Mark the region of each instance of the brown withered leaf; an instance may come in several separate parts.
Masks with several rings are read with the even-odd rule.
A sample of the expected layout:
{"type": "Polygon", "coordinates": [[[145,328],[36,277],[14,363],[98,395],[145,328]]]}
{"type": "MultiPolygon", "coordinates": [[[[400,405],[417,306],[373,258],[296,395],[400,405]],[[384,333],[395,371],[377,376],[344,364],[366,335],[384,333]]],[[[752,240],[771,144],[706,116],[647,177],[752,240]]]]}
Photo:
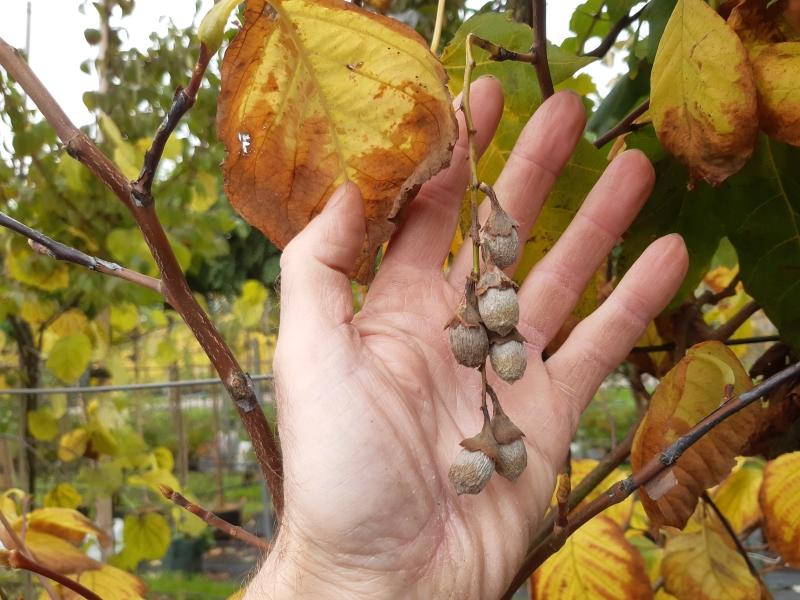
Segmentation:
{"type": "Polygon", "coordinates": [[[732,9],[727,20],[728,24],[737,34],[746,46],[775,43],[786,41],[786,23],[783,15],[787,8],[787,0],[780,0],[770,5],[763,0],[740,0],[732,9]]]}
{"type": "Polygon", "coordinates": [[[743,43],[721,17],[704,0],[678,0],[662,36],[652,69],[650,112],[660,143],[689,167],[691,181],[702,179],[716,186],[741,168],[753,153],[758,130],[756,93],[752,71],[743,43]]]}
{"type": "MultiPolygon", "coordinates": [[[[705,342],[692,347],[670,372],[664,376],[653,396],[647,413],[634,440],[631,457],[634,473],[721,404],[726,384],[731,384],[736,395],[752,388],[752,382],[736,356],[721,342],[705,342]]],[[[649,517],[653,531],[657,531],[664,525],[683,528],[695,509],[699,497],[703,491],[720,483],[731,471],[735,464],[735,459],[755,429],[762,407],[756,403],[725,420],[688,449],[671,469],[677,483],[656,500],[649,495],[646,489],[641,489],[641,500],[649,517]]]]}
{"type": "Polygon", "coordinates": [[[421,184],[448,164],[458,132],[443,68],[414,30],[394,20],[372,13],[340,0],[247,0],[243,27],[226,51],[222,67],[222,88],[218,106],[217,127],[228,153],[223,168],[226,192],[235,209],[282,249],[323,207],[337,186],[349,179],[359,187],[364,199],[367,224],[367,236],[353,276],[363,283],[371,279],[376,249],[390,237],[399,211],[414,195],[421,184]]]}

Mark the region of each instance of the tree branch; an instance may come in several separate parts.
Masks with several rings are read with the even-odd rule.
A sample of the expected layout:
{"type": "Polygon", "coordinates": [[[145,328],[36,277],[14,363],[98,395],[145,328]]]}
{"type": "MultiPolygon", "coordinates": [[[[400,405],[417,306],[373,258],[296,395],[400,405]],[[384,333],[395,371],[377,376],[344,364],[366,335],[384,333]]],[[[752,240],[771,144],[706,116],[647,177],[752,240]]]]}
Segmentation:
{"type": "Polygon", "coordinates": [[[472,34],[471,36],[472,44],[481,48],[489,53],[489,59],[495,61],[500,62],[509,60],[522,62],[526,62],[530,64],[535,64],[536,60],[536,56],[534,52],[524,53],[520,53],[509,50],[492,42],[472,34]]]}
{"type": "Polygon", "coordinates": [[[102,598],[76,581],[64,575],[55,572],[40,563],[37,562],[20,551],[16,550],[4,551],[0,552],[0,564],[4,564],[12,568],[29,571],[54,581],[65,587],[70,589],[87,600],[102,600],[102,598]]]}
{"type": "MultiPolygon", "coordinates": [[[[763,336],[755,336],[722,340],[722,343],[729,346],[773,342],[778,342],[782,338],[778,335],[765,335],[763,336]]],[[[645,353],[669,351],[675,348],[674,342],[669,342],[664,344],[656,345],[634,347],[630,353],[645,353]]]]}
{"type": "Polygon", "coordinates": [[[748,391],[724,403],[647,463],[637,472],[620,482],[616,483],[602,494],[571,515],[567,526],[555,531],[528,553],[504,598],[510,598],[518,587],[548,558],[562,547],[570,535],[593,517],[610,507],[622,501],[638,489],[653,480],[675,464],[685,451],[715,427],[729,417],[750,405],[786,382],[800,377],[800,361],[784,369],[748,391]]]}
{"type": "Polygon", "coordinates": [[[599,58],[604,57],[615,43],[622,31],[639,19],[644,11],[650,4],[646,4],[634,14],[628,14],[614,24],[608,34],[603,38],[598,46],[589,52],[584,53],[584,56],[599,58]]]}
{"type": "Polygon", "coordinates": [[[542,95],[545,100],[554,94],[554,89],[547,56],[546,17],[546,0],[531,0],[531,8],[535,34],[534,39],[534,44],[532,50],[536,59],[534,65],[542,95]]]}
{"type": "MultiPolygon", "coordinates": [[[[0,523],[8,534],[17,551],[31,560],[35,560],[34,556],[27,547],[23,540],[14,529],[2,511],[0,511],[0,523]]],[[[43,577],[47,577],[47,574],[38,574],[40,582],[50,598],[53,600],[59,600],[59,596],[48,581],[43,577]]]]}
{"type": "Polygon", "coordinates": [[[145,153],[143,166],[138,178],[131,185],[133,197],[142,204],[152,203],[152,184],[167,141],[185,113],[193,106],[199,89],[210,60],[213,55],[205,45],[201,43],[199,55],[189,84],[187,88],[178,87],[174,95],[172,104],[156,132],[151,146],[145,153]]]}
{"type": "Polygon", "coordinates": [[[161,293],[161,281],[138,272],[127,269],[113,262],[106,261],[86,254],[81,251],[57,241],[23,224],[4,213],[0,212],[0,226],[7,228],[28,238],[29,244],[34,251],[61,261],[72,263],[106,275],[122,279],[161,293]]]}
{"type": "Polygon", "coordinates": [[[751,301],[743,305],[741,309],[723,324],[714,330],[711,339],[722,341],[726,340],[734,333],[754,314],[761,308],[755,301],[751,301]]]}
{"type": "Polygon", "coordinates": [[[204,521],[210,526],[224,533],[249,545],[257,548],[266,552],[270,551],[270,545],[265,541],[240,527],[231,524],[226,521],[214,513],[190,501],[178,492],[167,486],[163,485],[159,485],[160,491],[164,497],[198,517],[204,521]]]}
{"type": "Polygon", "coordinates": [[[650,100],[648,98],[625,116],[620,122],[605,133],[597,137],[593,144],[597,149],[601,148],[614,139],[621,135],[635,130],[640,127],[633,122],[644,114],[649,108],[650,100]]]}
{"type": "MultiPolygon", "coordinates": [[[[276,512],[280,517],[283,507],[281,454],[275,437],[256,398],[255,389],[249,377],[243,370],[220,334],[194,297],[157,216],[153,202],[143,202],[115,164],[106,157],[68,118],[59,105],[15,49],[0,38],[0,63],[28,94],[51,125],[71,156],[79,160],[128,207],[137,223],[160,271],[165,298],[182,317],[213,364],[234,403],[251,440],[258,460],[271,492],[276,512]]],[[[195,93],[200,84],[197,66],[187,93],[195,93]]]]}
{"type": "Polygon", "coordinates": [[[744,559],[750,572],[757,580],[761,581],[760,575],[739,538],[728,520],[720,510],[708,494],[707,491],[703,491],[701,497],[706,504],[712,509],[719,519],[728,534],[734,543],[738,551],[744,559]]]}

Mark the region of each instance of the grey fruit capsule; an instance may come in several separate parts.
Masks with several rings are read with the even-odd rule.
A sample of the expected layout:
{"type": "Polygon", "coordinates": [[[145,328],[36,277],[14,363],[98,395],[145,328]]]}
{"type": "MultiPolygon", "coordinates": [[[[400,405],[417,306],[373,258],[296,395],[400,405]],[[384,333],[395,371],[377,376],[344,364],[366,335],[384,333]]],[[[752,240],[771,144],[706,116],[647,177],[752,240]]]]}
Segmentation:
{"type": "Polygon", "coordinates": [[[497,473],[507,479],[514,481],[523,473],[527,465],[527,453],[525,445],[522,439],[518,438],[510,443],[499,445],[496,467],[497,473]]]}
{"type": "Polygon", "coordinates": [[[500,268],[505,268],[510,266],[516,261],[519,251],[519,239],[516,229],[511,229],[509,234],[505,235],[493,234],[486,231],[481,231],[481,243],[484,250],[489,256],[494,265],[500,268]]]}
{"type": "Polygon", "coordinates": [[[456,320],[448,327],[448,334],[452,352],[458,363],[471,368],[476,368],[484,364],[486,358],[489,351],[489,343],[487,333],[483,326],[479,325],[475,326],[468,326],[456,320]]]}
{"type": "Polygon", "coordinates": [[[494,461],[481,451],[472,451],[465,448],[460,451],[449,470],[448,477],[458,495],[467,494],[478,494],[488,482],[495,468],[494,461]]]}
{"type": "Polygon", "coordinates": [[[478,299],[478,306],[481,318],[486,328],[500,335],[506,335],[517,325],[519,318],[519,307],[515,290],[510,287],[505,288],[493,287],[486,290],[478,299]]]}
{"type": "Polygon", "coordinates": [[[497,341],[492,344],[490,351],[490,359],[492,367],[499,377],[512,384],[524,375],[527,365],[527,356],[523,344],[517,340],[510,339],[497,341]]]}

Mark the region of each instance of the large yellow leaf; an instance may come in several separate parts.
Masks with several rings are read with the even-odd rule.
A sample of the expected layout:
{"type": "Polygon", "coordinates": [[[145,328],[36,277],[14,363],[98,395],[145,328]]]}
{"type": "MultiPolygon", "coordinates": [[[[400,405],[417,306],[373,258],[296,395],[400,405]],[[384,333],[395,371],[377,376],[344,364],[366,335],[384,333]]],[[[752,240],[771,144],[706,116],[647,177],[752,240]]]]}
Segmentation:
{"type": "MultiPolygon", "coordinates": [[[[685,357],[663,378],[652,399],[646,416],[636,434],[631,455],[631,462],[635,473],[670,444],[719,406],[723,399],[726,384],[732,384],[737,395],[751,388],[752,382],[736,356],[721,342],[705,342],[690,349],[685,357]]],[[[757,402],[724,421],[687,450],[671,469],[678,483],[658,499],[651,498],[646,489],[640,489],[640,497],[650,519],[652,529],[656,531],[664,524],[682,529],[695,509],[698,498],[703,491],[718,484],[728,475],[735,464],[735,460],[756,428],[762,408],[757,402]]]]}
{"type": "MultiPolygon", "coordinates": [[[[40,531],[32,530],[27,532],[24,540],[27,547],[38,562],[59,573],[66,574],[77,573],[87,569],[98,568],[101,564],[90,558],[74,545],[61,537],[40,531]]],[[[0,540],[6,547],[15,548],[14,543],[4,528],[0,527],[0,540]]]]}
{"type": "Polygon", "coordinates": [[[282,248],[321,210],[336,187],[347,179],[357,184],[364,198],[368,235],[354,274],[362,282],[370,280],[376,251],[395,229],[392,221],[421,184],[449,163],[457,131],[443,67],[413,30],[395,20],[371,13],[342,0],[274,0],[269,6],[265,0],[248,0],[243,27],[227,50],[222,67],[222,87],[218,108],[218,131],[228,153],[223,169],[227,195],[236,209],[282,248]]]}
{"type": "Polygon", "coordinates": [[[771,547],[780,554],[784,560],[793,566],[800,567],[800,451],[783,455],[768,463],[764,471],[764,478],[760,495],[760,501],[764,516],[766,537],[771,547]]]}
{"type": "Polygon", "coordinates": [[[59,442],[58,455],[59,460],[65,462],[69,462],[83,456],[86,451],[90,436],[89,432],[83,428],[77,428],[62,435],[59,442]]]}
{"type": "Polygon", "coordinates": [[[749,571],[746,562],[736,549],[730,537],[716,520],[706,513],[699,528],[690,533],[681,533],[670,536],[666,543],[662,563],[662,573],[666,590],[681,600],[761,600],[761,589],[758,581],[749,571]]]}
{"type": "Polygon", "coordinates": [[[47,361],[47,368],[65,383],[74,383],[88,367],[92,352],[91,340],[83,333],[75,333],[60,338],[51,348],[47,361]]]}
{"type": "Polygon", "coordinates": [[[569,537],[563,547],[546,561],[534,574],[532,584],[533,592],[532,597],[536,599],[581,600],[592,598],[613,598],[617,600],[645,600],[652,597],[652,590],[642,557],[636,549],[626,540],[621,528],[606,516],[598,516],[588,522],[569,537]]]}
{"type": "Polygon", "coordinates": [[[800,42],[784,42],[759,48],[751,53],[751,57],[758,94],[759,117],[761,128],[772,138],[794,145],[800,145],[800,42]]]}
{"type": "MultiPolygon", "coordinates": [[[[89,589],[105,600],[139,600],[143,597],[146,590],[145,584],[138,578],[131,574],[110,565],[104,565],[99,568],[85,571],[77,576],[77,581],[85,587],[89,589]]],[[[80,600],[80,596],[65,588],[61,588],[61,595],[64,600],[80,600]]]]}
{"type": "MultiPolygon", "coordinates": [[[[61,507],[50,507],[31,511],[27,516],[29,530],[51,534],[77,544],[81,544],[87,535],[94,535],[103,546],[109,545],[110,539],[107,534],[97,527],[85,516],[74,509],[61,507]]],[[[13,525],[17,530],[21,530],[22,522],[21,518],[13,525]]]]}
{"type": "Polygon", "coordinates": [[[32,436],[36,439],[42,441],[51,441],[59,434],[57,420],[51,411],[43,408],[31,411],[26,414],[27,418],[28,428],[32,436]]]}
{"type": "Polygon", "coordinates": [[[763,478],[763,462],[753,459],[739,459],[740,463],[737,468],[718,488],[713,496],[714,501],[718,508],[726,517],[735,531],[740,532],[756,524],[761,518],[761,510],[759,506],[759,492],[763,478]]]}
{"type": "Polygon", "coordinates": [[[742,167],[752,154],[757,136],[757,102],[752,70],[742,42],[720,16],[702,0],[678,0],[661,39],[652,70],[650,111],[658,137],[663,145],[689,167],[691,179],[703,179],[714,185],[719,184],[742,167]]]}

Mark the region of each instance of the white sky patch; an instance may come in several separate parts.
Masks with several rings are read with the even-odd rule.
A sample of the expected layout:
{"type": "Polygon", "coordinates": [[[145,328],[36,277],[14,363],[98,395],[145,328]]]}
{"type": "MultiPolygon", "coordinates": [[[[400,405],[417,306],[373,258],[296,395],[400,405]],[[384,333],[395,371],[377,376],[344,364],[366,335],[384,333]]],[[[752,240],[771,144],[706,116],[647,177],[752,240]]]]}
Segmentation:
{"type": "MultiPolygon", "coordinates": [[[[85,15],[79,9],[84,0],[31,0],[32,16],[30,62],[33,69],[75,123],[81,125],[89,123],[93,120],[82,99],[83,92],[97,89],[96,77],[82,72],[79,65],[82,61],[96,56],[96,47],[90,47],[84,39],[83,30],[98,27],[97,13],[91,3],[85,3],[85,15]]],[[[149,35],[154,32],[164,35],[171,19],[180,28],[189,26],[195,17],[195,0],[137,0],[132,14],[120,21],[119,10],[113,22],[122,24],[126,30],[122,35],[128,45],[144,49],[150,45],[149,35]]],[[[13,46],[23,48],[25,43],[27,0],[2,0],[2,17],[0,21],[0,36],[13,46]]],[[[582,0],[551,0],[548,4],[548,38],[556,44],[569,35],[569,20],[575,8],[582,0]]],[[[601,95],[607,92],[609,83],[622,71],[621,63],[610,67],[599,61],[584,69],[593,77],[601,95]]],[[[213,0],[202,0],[201,15],[213,5],[213,0]]],[[[589,42],[586,47],[591,48],[594,42],[589,42]]]]}

